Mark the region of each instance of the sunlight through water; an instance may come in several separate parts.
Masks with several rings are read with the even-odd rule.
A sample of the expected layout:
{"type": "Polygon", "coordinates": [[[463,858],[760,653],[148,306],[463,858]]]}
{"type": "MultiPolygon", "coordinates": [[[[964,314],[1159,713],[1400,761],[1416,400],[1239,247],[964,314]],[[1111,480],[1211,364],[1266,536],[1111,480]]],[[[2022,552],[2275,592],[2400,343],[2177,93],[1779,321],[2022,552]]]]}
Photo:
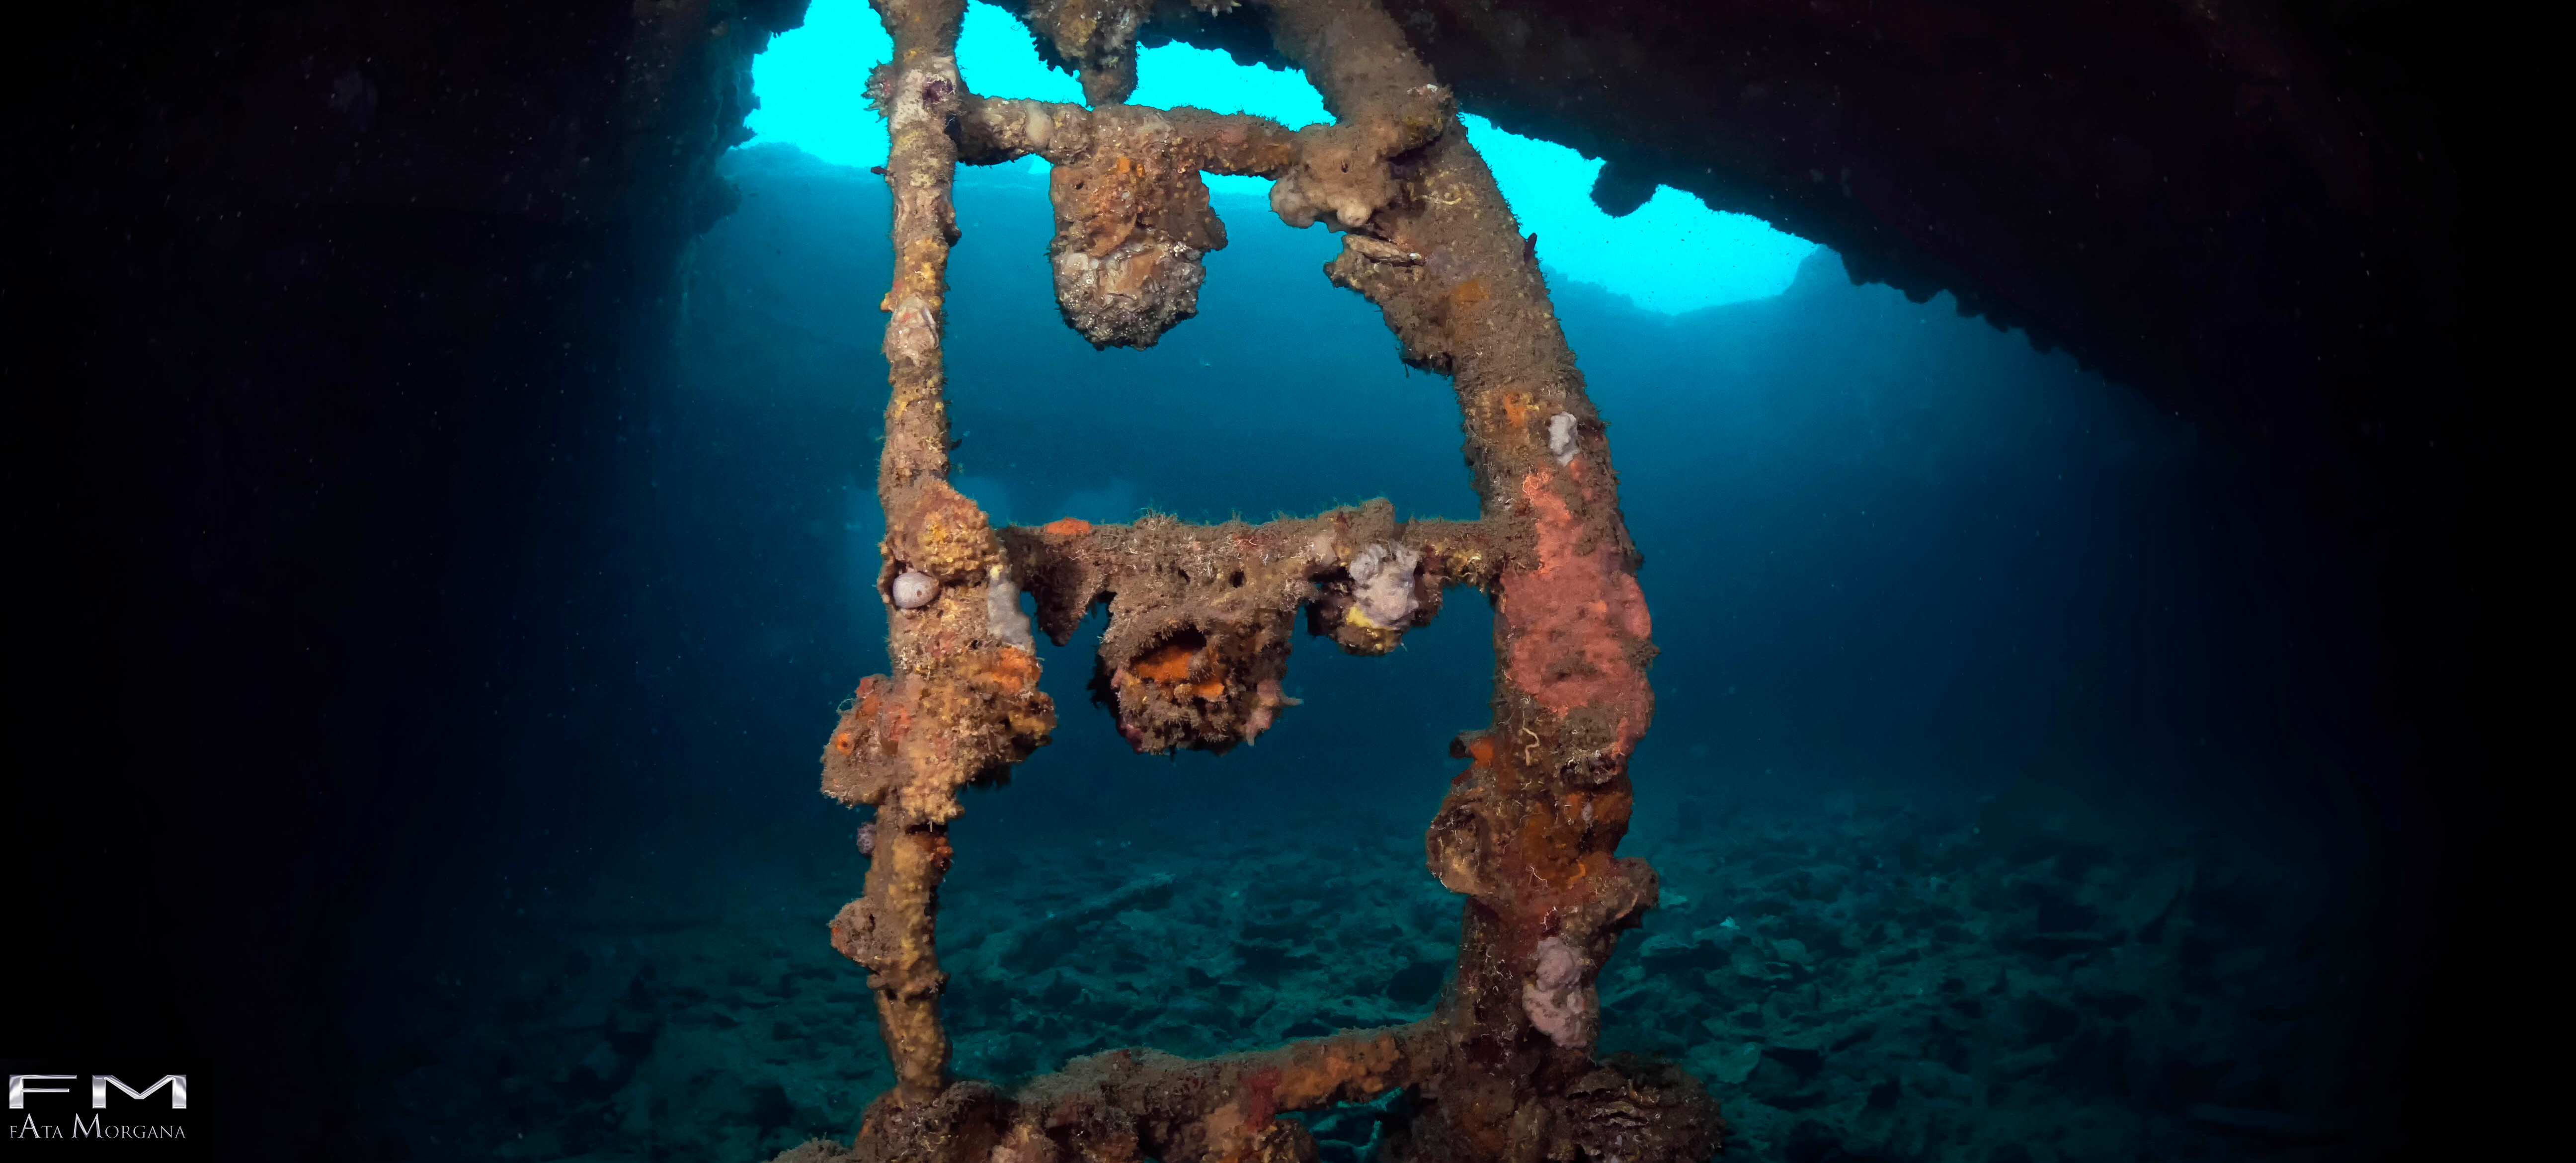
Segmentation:
{"type": "MultiPolygon", "coordinates": [[[[1649,311],[1672,314],[1782,293],[1817,244],[1780,232],[1756,217],[1710,210],[1692,195],[1661,186],[1644,206],[1617,219],[1595,206],[1588,193],[1603,163],[1564,146],[1509,133],[1470,113],[1462,118],[1527,233],[1537,234],[1539,259],[1552,280],[1574,280],[1613,289],[1649,311]]],[[[891,44],[865,0],[815,0],[803,27],[777,38],[754,64],[754,80],[761,107],[748,118],[754,144],[785,142],[830,163],[858,167],[884,162],[886,131],[864,96],[867,74],[891,55],[891,44]]],[[[1298,72],[1236,64],[1226,53],[1175,44],[1141,50],[1136,104],[1259,114],[1296,128],[1330,119],[1319,96],[1298,72]]],[[[1080,103],[1076,78],[1042,63],[1029,32],[1000,8],[981,3],[969,5],[960,42],[960,71],[969,88],[980,94],[1080,103]]],[[[1248,177],[1210,177],[1212,193],[1260,196],[1268,182],[1248,177]]],[[[1042,170],[1044,163],[1032,158],[1021,166],[1042,170]]]]}

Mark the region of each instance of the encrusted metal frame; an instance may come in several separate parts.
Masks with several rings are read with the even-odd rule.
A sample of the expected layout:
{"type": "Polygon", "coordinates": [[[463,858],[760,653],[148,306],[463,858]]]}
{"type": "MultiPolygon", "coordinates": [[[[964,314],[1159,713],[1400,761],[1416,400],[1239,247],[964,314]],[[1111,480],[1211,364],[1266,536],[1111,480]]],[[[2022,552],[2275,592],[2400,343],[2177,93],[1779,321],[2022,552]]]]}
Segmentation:
{"type": "Polygon", "coordinates": [[[896,47],[872,88],[890,123],[894,264],[884,345],[891,383],[879,480],[892,675],[866,678],[825,749],[824,790],[877,811],[865,891],[831,922],[833,945],[866,969],[898,1084],[870,1105],[854,1144],[807,1157],[1041,1163],[1069,1160],[1312,1161],[1318,1147],[1290,1113],[1409,1092],[1406,1114],[1381,1142],[1388,1159],[1702,1161],[1720,1146],[1716,1105],[1679,1069],[1631,1058],[1596,1060],[1597,975],[1621,931],[1657,898],[1646,863],[1613,854],[1633,810],[1627,762],[1651,715],[1649,619],[1604,437],[1526,241],[1440,87],[1375,0],[1266,0],[1273,38],[1320,89],[1336,121],[1293,132],[1261,118],[1131,106],[1134,35],[1152,0],[1060,0],[1032,5],[1028,18],[1080,72],[1092,107],[978,98],[961,85],[954,53],[964,0],[874,0],[896,47]],[[1295,614],[1354,653],[1383,653],[1435,613],[1445,585],[1476,586],[1495,604],[1493,723],[1452,746],[1466,761],[1425,837],[1429,871],[1466,901],[1457,965],[1431,1018],[1199,1061],[1136,1049],[1095,1055],[1010,1091],[950,1075],[934,928],[959,793],[1044,745],[1055,723],[1019,594],[1035,595],[1040,627],[1062,643],[1094,603],[1111,609],[1096,680],[1138,750],[1226,749],[1269,728],[1290,703],[1280,689],[1295,614]],[[1326,275],[1378,304],[1410,364],[1452,376],[1482,514],[1476,522],[1397,521],[1386,502],[1271,523],[995,526],[950,484],[941,345],[955,167],[1037,155],[1053,162],[1054,278],[1067,321],[1098,344],[1147,345],[1194,310],[1203,252],[1225,244],[1201,172],[1273,178],[1272,207],[1296,227],[1323,221],[1344,240],[1326,275]]]}

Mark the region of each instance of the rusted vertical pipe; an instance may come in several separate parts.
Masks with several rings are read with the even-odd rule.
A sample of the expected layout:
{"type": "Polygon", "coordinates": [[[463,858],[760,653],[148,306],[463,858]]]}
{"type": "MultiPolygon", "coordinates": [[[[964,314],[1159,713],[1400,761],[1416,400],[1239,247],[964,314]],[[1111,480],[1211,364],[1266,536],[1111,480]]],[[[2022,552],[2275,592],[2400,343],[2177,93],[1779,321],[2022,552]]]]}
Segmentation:
{"type": "Polygon", "coordinates": [[[883,343],[892,381],[878,484],[890,516],[924,479],[943,479],[948,468],[942,339],[947,258],[956,234],[951,194],[958,155],[946,124],[960,114],[962,88],[954,55],[964,0],[873,0],[894,44],[894,57],[874,78],[875,93],[889,124],[891,141],[885,173],[892,196],[892,234],[895,256],[891,286],[881,305],[890,315],[883,343]]]}
{"type": "Polygon", "coordinates": [[[849,802],[875,804],[874,846],[864,895],[844,909],[831,925],[835,947],[870,969],[882,1035],[898,1079],[895,1099],[902,1106],[926,1105],[946,1087],[949,1046],[936,1006],[946,983],[934,947],[937,891],[951,858],[946,826],[958,813],[956,790],[995,767],[1024,757],[1053,724],[1023,627],[1013,634],[1017,592],[1005,581],[999,544],[982,512],[949,487],[942,345],[946,263],[955,232],[951,194],[957,150],[950,131],[964,99],[954,56],[964,0],[875,0],[896,50],[873,84],[892,133],[886,173],[892,193],[894,261],[884,345],[891,380],[878,485],[887,524],[880,587],[887,604],[893,677],[865,683],[826,754],[825,791],[849,802]]]}
{"type": "MultiPolygon", "coordinates": [[[[895,45],[892,59],[875,80],[892,135],[885,173],[892,193],[893,277],[882,305],[890,314],[883,341],[891,385],[878,485],[889,532],[915,525],[927,492],[944,492],[948,445],[942,344],[946,267],[955,232],[951,192],[957,155],[944,123],[955,115],[962,88],[954,55],[964,0],[876,0],[875,6],[895,45]]],[[[945,983],[935,949],[936,891],[948,865],[949,847],[934,804],[880,804],[876,849],[865,886],[875,926],[884,931],[882,964],[871,966],[881,1029],[905,1103],[927,1102],[945,1086],[950,1047],[936,1008],[945,983]]],[[[889,617],[890,650],[900,671],[916,636],[909,618],[889,617]]]]}
{"type": "Polygon", "coordinates": [[[949,486],[942,346],[946,262],[955,231],[951,194],[957,150],[951,131],[964,103],[954,55],[963,0],[876,0],[896,53],[873,83],[892,130],[887,175],[892,192],[895,259],[884,344],[891,379],[878,486],[887,526],[878,588],[888,608],[888,647],[894,674],[864,682],[825,754],[824,791],[848,803],[875,805],[874,848],[864,895],[844,908],[831,924],[834,946],[870,970],[882,1035],[897,1076],[896,1107],[925,1107],[946,1088],[949,1045],[936,1008],[946,982],[934,946],[938,888],[951,860],[946,827],[960,813],[957,791],[1024,758],[1045,740],[1054,723],[1051,703],[1038,690],[1039,666],[999,540],[981,510],[949,486]]]}
{"type": "MultiPolygon", "coordinates": [[[[1458,971],[1445,1003],[1463,1067],[1441,1080],[1415,1145],[1416,1158],[1519,1158],[1536,1149],[1540,1102],[1587,1065],[1599,1018],[1593,983],[1618,931],[1654,900],[1656,878],[1644,862],[1612,855],[1630,816],[1627,761],[1651,714],[1649,621],[1600,426],[1548,299],[1534,257],[1490,173],[1453,120],[1428,145],[1382,162],[1378,189],[1315,165],[1321,157],[1346,172],[1369,158],[1310,150],[1309,173],[1290,175],[1283,215],[1318,214],[1351,232],[1328,274],[1378,303],[1411,363],[1452,374],[1484,520],[1507,555],[1497,589],[1495,718],[1491,730],[1465,748],[1475,765],[1454,786],[1426,839],[1431,866],[1446,886],[1467,896],[1458,971]]],[[[1268,0],[1276,43],[1303,66],[1352,138],[1420,116],[1428,99],[1445,99],[1392,20],[1371,0],[1268,0]]]]}

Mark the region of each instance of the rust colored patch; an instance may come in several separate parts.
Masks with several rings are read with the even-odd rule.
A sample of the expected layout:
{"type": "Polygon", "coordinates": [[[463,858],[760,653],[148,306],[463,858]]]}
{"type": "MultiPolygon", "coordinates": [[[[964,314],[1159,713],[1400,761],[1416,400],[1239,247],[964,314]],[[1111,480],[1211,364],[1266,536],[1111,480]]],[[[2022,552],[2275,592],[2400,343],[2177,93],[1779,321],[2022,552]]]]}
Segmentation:
{"type": "Polygon", "coordinates": [[[1247,1126],[1258,1126],[1274,1118],[1277,1112],[1275,1096],[1281,1079],[1281,1071],[1274,1067],[1255,1072],[1245,1079],[1245,1117],[1247,1126]]]}
{"type": "Polygon", "coordinates": [[[1479,737],[1467,748],[1475,765],[1484,766],[1489,765],[1493,762],[1495,754],[1494,746],[1489,738],[1479,737]]]}
{"type": "Polygon", "coordinates": [[[1087,521],[1075,518],[1062,518],[1039,527],[1042,533],[1054,536],[1076,536],[1091,533],[1094,527],[1087,521]]]}
{"type": "Polygon", "coordinates": [[[1162,685],[1171,695],[1187,695],[1213,702],[1224,698],[1229,687],[1223,679],[1211,678],[1201,681],[1192,681],[1191,672],[1205,648],[1204,638],[1192,636],[1165,643],[1132,662],[1125,669],[1131,680],[1152,682],[1162,685]]]}
{"type": "Polygon", "coordinates": [[[878,731],[881,746],[886,754],[891,755],[908,735],[914,720],[914,707],[907,701],[885,706],[875,720],[880,724],[878,731]]]}
{"type": "Polygon", "coordinates": [[[1572,881],[1579,874],[1583,853],[1579,850],[1580,830],[1563,828],[1552,814],[1544,811],[1533,811],[1524,816],[1518,829],[1515,846],[1529,873],[1545,884],[1561,885],[1572,881]]]}
{"type": "Polygon", "coordinates": [[[1631,818],[1634,799],[1632,791],[1623,787],[1591,794],[1589,801],[1593,811],[1592,825],[1597,828],[1610,828],[1624,831],[1631,818]]]}
{"type": "Polygon", "coordinates": [[[1461,283],[1447,294],[1454,307],[1461,308],[1472,307],[1489,301],[1492,296],[1480,279],[1470,279],[1461,283]]]}
{"type": "Polygon", "coordinates": [[[835,731],[831,739],[831,747],[844,758],[855,756],[862,744],[862,738],[877,721],[882,712],[882,696],[884,680],[881,676],[866,676],[857,689],[857,702],[853,711],[835,731]]]}
{"type": "Polygon", "coordinates": [[[991,661],[980,673],[986,683],[1006,693],[1020,693],[1035,689],[1039,680],[1039,663],[1034,654],[1019,649],[1005,649],[997,651],[991,661]]]}
{"type": "Polygon", "coordinates": [[[1650,635],[1650,618],[1642,592],[1614,546],[1604,545],[1587,554],[1576,551],[1587,530],[1549,486],[1556,475],[1551,469],[1524,478],[1522,491],[1535,518],[1539,568],[1507,573],[1502,580],[1510,655],[1507,670],[1513,682],[1548,710],[1560,716],[1584,706],[1598,706],[1618,716],[1614,752],[1624,756],[1640,734],[1652,698],[1643,673],[1628,659],[1628,645],[1650,635]]]}
{"type": "Polygon", "coordinates": [[[977,575],[999,555],[988,519],[972,500],[954,491],[943,481],[933,480],[924,485],[911,516],[888,538],[894,558],[935,577],[952,580],[977,575]]]}
{"type": "Polygon", "coordinates": [[[1178,641],[1159,647],[1131,663],[1127,669],[1140,678],[1170,685],[1188,681],[1191,662],[1198,650],[1178,641]]]}
{"type": "Polygon", "coordinates": [[[858,690],[860,700],[850,723],[835,735],[836,745],[845,734],[849,739],[843,754],[854,754],[869,743],[871,734],[878,754],[890,755],[909,732],[915,714],[912,702],[894,681],[884,676],[866,676],[858,690]]]}

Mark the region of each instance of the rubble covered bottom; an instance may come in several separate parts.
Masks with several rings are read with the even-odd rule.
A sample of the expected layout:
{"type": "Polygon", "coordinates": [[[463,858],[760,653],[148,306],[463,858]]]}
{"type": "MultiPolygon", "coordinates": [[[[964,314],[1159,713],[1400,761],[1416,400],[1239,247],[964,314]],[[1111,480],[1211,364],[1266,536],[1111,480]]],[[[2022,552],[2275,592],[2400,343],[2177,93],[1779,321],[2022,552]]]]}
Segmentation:
{"type": "MultiPolygon", "coordinates": [[[[2028,789],[1974,802],[1828,800],[1798,808],[1695,804],[1630,841],[1663,871],[1664,898],[1603,974],[1603,1052],[1639,1051],[1678,1062],[1709,1085],[1731,1126],[1726,1157],[1738,1159],[2037,1160],[2127,1158],[2335,1158],[2358,1149],[2329,1113],[2304,1109],[2277,1058],[2318,989],[2296,943],[2323,891],[2316,865],[2208,833],[2158,833],[2055,792],[2028,789]]],[[[598,856],[558,882],[516,885],[433,967],[438,1005],[412,1009],[392,1123],[413,1160],[764,1160],[816,1137],[848,1142],[864,1104],[891,1083],[861,971],[835,955],[819,934],[864,867],[854,845],[778,841],[598,856]]],[[[1459,903],[1423,872],[1418,821],[1318,804],[1210,821],[1168,815],[1120,830],[972,837],[943,893],[942,934],[954,980],[945,1004],[960,1076],[1011,1081],[1120,1045],[1198,1057],[1427,1015],[1456,948],[1459,903]]],[[[1365,1160],[1401,1098],[1307,1117],[1329,1162],[1365,1160]]]]}

